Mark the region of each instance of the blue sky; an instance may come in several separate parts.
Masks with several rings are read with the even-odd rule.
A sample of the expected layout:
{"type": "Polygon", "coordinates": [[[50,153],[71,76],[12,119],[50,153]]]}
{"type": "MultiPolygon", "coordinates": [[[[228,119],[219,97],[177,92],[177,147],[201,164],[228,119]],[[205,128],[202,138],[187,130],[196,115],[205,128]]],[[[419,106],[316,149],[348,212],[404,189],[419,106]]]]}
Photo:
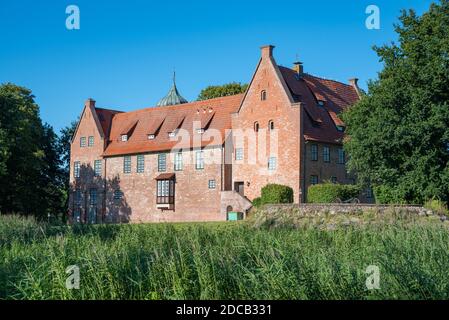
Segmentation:
{"type": "Polygon", "coordinates": [[[203,87],[235,81],[244,83],[249,81],[259,58],[261,45],[272,44],[276,46],[274,54],[279,65],[290,66],[297,54],[304,63],[305,71],[320,76],[345,82],[352,77],[358,77],[364,89],[368,80],[376,77],[382,66],[372,49],[372,45],[388,43],[396,39],[393,27],[402,8],[413,8],[419,13],[426,11],[432,0],[385,0],[257,1],[199,1],[193,0],[175,1],[95,1],[91,0],[53,1],[0,1],[0,83],[11,82],[31,88],[40,107],[42,118],[58,130],[77,118],[87,97],[95,98],[99,107],[113,108],[126,111],[155,105],[167,92],[171,84],[172,72],[176,69],[178,90],[187,100],[194,100],[203,87]],[[377,5],[381,12],[381,30],[368,30],[365,26],[365,8],[371,4],[377,5]],[[72,3],[81,9],[81,30],[66,30],[66,7],[72,3]]]}

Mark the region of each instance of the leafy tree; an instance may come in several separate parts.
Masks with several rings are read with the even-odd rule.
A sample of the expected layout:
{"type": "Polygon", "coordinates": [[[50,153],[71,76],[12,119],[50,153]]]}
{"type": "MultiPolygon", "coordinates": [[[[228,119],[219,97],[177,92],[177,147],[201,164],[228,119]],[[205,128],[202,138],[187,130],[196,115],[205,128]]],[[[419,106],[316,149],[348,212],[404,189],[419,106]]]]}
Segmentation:
{"type": "Polygon", "coordinates": [[[419,17],[413,10],[402,12],[399,24],[395,26],[399,39],[399,44],[394,43],[374,48],[384,65],[378,79],[369,83],[369,92],[361,101],[344,113],[343,117],[347,125],[348,138],[345,142],[345,148],[350,156],[349,168],[356,171],[361,183],[371,183],[378,190],[382,191],[382,197],[412,203],[422,203],[428,199],[436,197],[448,202],[449,198],[449,39],[449,0],[443,0],[438,4],[432,4],[428,12],[419,17]],[[387,196],[388,189],[395,194],[387,196]]]}
{"type": "Polygon", "coordinates": [[[234,95],[238,94],[243,93],[245,92],[248,86],[248,84],[242,84],[234,82],[219,86],[209,86],[204,89],[201,91],[199,97],[198,95],[198,100],[205,100],[220,97],[234,95]]]}

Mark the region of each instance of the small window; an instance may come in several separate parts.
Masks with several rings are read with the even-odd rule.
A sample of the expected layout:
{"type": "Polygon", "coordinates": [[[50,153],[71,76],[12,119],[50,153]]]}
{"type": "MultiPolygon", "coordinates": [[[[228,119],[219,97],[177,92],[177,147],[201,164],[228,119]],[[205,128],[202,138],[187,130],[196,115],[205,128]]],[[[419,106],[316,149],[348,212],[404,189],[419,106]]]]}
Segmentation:
{"type": "Polygon", "coordinates": [[[94,145],[94,136],[89,136],[88,139],[88,147],[93,147],[94,145]]]}
{"type": "Polygon", "coordinates": [[[158,154],[158,172],[165,172],[166,170],[166,154],[158,154]]]}
{"type": "Polygon", "coordinates": [[[195,168],[198,170],[200,170],[204,169],[204,151],[197,151],[196,154],[195,168]]]}
{"type": "Polygon", "coordinates": [[[179,153],[175,153],[174,162],[174,170],[177,171],[182,171],[183,169],[183,156],[182,152],[177,152],[179,153]]]}
{"type": "Polygon", "coordinates": [[[175,129],[175,130],[169,133],[168,136],[171,138],[176,137],[177,133],[178,133],[178,129],[175,129]]]}
{"type": "Polygon", "coordinates": [[[262,90],[261,93],[261,100],[264,101],[267,99],[267,92],[264,90],[262,90]]]}
{"type": "Polygon", "coordinates": [[[75,178],[79,178],[80,176],[80,163],[79,161],[75,161],[74,164],[74,176],[75,178]]]}
{"type": "Polygon", "coordinates": [[[318,161],[318,146],[316,144],[312,144],[314,145],[311,145],[311,160],[314,161],[318,161]]]}
{"type": "Polygon", "coordinates": [[[268,127],[270,131],[273,131],[274,129],[274,123],[271,119],[268,124],[268,127]]]}
{"type": "Polygon", "coordinates": [[[124,142],[128,141],[128,135],[121,135],[121,141],[124,142]]]}
{"type": "Polygon", "coordinates": [[[95,160],[94,163],[94,175],[97,176],[101,176],[102,174],[102,161],[100,160],[95,160]]]}
{"type": "Polygon", "coordinates": [[[86,147],[86,137],[81,137],[80,140],[80,147],[86,147]]]}
{"type": "Polygon", "coordinates": [[[122,200],[123,196],[123,192],[119,189],[118,189],[114,191],[114,195],[113,196],[114,200],[122,200]]]}
{"type": "Polygon", "coordinates": [[[145,159],[144,155],[137,155],[137,173],[143,173],[145,169],[145,159]]]}
{"type": "Polygon", "coordinates": [[[336,126],[337,130],[337,131],[342,132],[346,131],[345,130],[345,126],[336,126]]]}
{"type": "Polygon", "coordinates": [[[318,177],[317,175],[313,175],[310,177],[310,181],[311,185],[315,185],[318,184],[318,177]]]}
{"type": "Polygon", "coordinates": [[[196,130],[197,134],[202,134],[206,131],[204,130],[206,129],[200,128],[196,130]]]}
{"type": "Polygon", "coordinates": [[[277,158],[275,157],[270,157],[268,163],[268,170],[272,171],[276,170],[277,164],[277,158]]]}
{"type": "Polygon", "coordinates": [[[243,160],[244,157],[243,148],[236,148],[235,151],[235,160],[239,161],[243,160]]]}
{"type": "Polygon", "coordinates": [[[127,174],[131,173],[131,156],[124,156],[124,164],[123,171],[126,175],[127,174]]]}
{"type": "Polygon", "coordinates": [[[76,205],[80,205],[81,203],[81,190],[82,189],[78,188],[75,190],[74,197],[74,202],[76,205]]]}
{"type": "Polygon", "coordinates": [[[320,100],[318,100],[318,106],[320,107],[324,107],[325,103],[324,101],[320,100]]]}
{"type": "Polygon", "coordinates": [[[323,146],[323,161],[328,163],[329,161],[330,163],[330,148],[325,146],[324,148],[323,146]]]}
{"type": "Polygon", "coordinates": [[[89,191],[89,204],[92,205],[92,206],[97,205],[97,189],[95,188],[91,188],[89,191]]]}
{"type": "Polygon", "coordinates": [[[209,180],[208,185],[209,189],[216,189],[216,180],[209,180]]]}
{"type": "Polygon", "coordinates": [[[149,134],[148,136],[148,140],[154,140],[155,139],[155,135],[153,134],[149,134]]]}
{"type": "Polygon", "coordinates": [[[259,124],[260,123],[256,122],[254,124],[254,130],[255,132],[259,132],[259,124]]]}
{"type": "Polygon", "coordinates": [[[331,178],[331,182],[334,184],[338,183],[337,182],[337,177],[333,176],[331,178]]]}
{"type": "Polygon", "coordinates": [[[345,154],[344,149],[340,148],[339,150],[338,148],[338,164],[345,164],[345,154]]]}

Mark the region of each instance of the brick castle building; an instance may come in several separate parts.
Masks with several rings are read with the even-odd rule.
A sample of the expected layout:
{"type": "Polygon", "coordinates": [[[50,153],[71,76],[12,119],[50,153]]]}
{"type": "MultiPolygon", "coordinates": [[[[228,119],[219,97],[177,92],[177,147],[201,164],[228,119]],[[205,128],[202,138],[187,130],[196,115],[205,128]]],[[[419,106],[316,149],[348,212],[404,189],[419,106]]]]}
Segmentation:
{"type": "Polygon", "coordinates": [[[303,72],[302,64],[297,61],[291,69],[277,65],[273,57],[273,46],[263,46],[261,56],[246,93],[242,94],[189,103],[179,93],[174,82],[167,96],[154,107],[128,112],[97,108],[93,99],[87,100],[72,141],[71,150],[69,215],[73,221],[86,223],[190,221],[226,220],[228,211],[246,212],[251,206],[251,200],[259,196],[262,187],[270,183],[287,185],[294,189],[294,201],[298,203],[307,201],[307,187],[327,180],[340,183],[354,183],[345,166],[345,155],[342,147],[345,125],[338,116],[342,110],[358,101],[360,94],[356,79],[352,79],[349,84],[319,78],[303,72]]]}

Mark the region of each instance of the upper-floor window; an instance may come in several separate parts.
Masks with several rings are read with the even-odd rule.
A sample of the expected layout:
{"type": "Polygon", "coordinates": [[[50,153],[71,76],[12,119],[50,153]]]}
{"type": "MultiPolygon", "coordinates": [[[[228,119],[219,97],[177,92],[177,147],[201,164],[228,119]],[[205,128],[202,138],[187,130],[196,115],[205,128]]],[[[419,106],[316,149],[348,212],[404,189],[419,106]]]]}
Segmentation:
{"type": "Polygon", "coordinates": [[[310,180],[311,185],[315,185],[318,184],[318,176],[316,175],[311,175],[310,180]]]}
{"type": "Polygon", "coordinates": [[[209,179],[208,184],[209,189],[216,189],[216,180],[210,180],[209,179]]]}
{"type": "Polygon", "coordinates": [[[243,152],[243,148],[236,148],[235,151],[235,160],[240,161],[238,160],[243,160],[244,156],[243,152]]]}
{"type": "Polygon", "coordinates": [[[86,147],[86,137],[81,137],[80,140],[80,147],[86,147]]]}
{"type": "Polygon", "coordinates": [[[345,154],[344,149],[340,148],[338,150],[338,163],[341,164],[345,164],[345,154]]]}
{"type": "Polygon", "coordinates": [[[195,168],[198,170],[204,169],[204,151],[196,151],[195,168]]]}
{"type": "Polygon", "coordinates": [[[267,99],[267,94],[266,90],[262,90],[261,93],[261,100],[264,101],[267,99]]]}
{"type": "Polygon", "coordinates": [[[95,188],[91,188],[89,191],[89,201],[90,205],[96,205],[97,203],[97,189],[95,188]]]}
{"type": "Polygon", "coordinates": [[[124,134],[122,135],[121,136],[121,141],[124,142],[128,141],[128,135],[124,134]]]}
{"type": "Polygon", "coordinates": [[[75,161],[74,164],[74,176],[75,178],[79,178],[80,176],[80,163],[79,161],[75,161]]]}
{"type": "Polygon", "coordinates": [[[113,199],[116,200],[122,200],[123,196],[123,193],[120,189],[116,189],[114,192],[113,199]]]}
{"type": "Polygon", "coordinates": [[[257,132],[259,131],[259,124],[260,123],[256,122],[254,124],[254,131],[257,132]]]}
{"type": "Polygon", "coordinates": [[[330,162],[330,148],[326,146],[324,147],[323,148],[323,161],[326,162],[330,162]]]}
{"type": "Polygon", "coordinates": [[[102,161],[100,160],[95,160],[94,163],[94,172],[95,176],[101,176],[102,170],[102,161]]]}
{"type": "Polygon", "coordinates": [[[311,160],[313,161],[317,161],[318,159],[318,146],[316,144],[312,144],[311,147],[311,160]]]}
{"type": "Polygon", "coordinates": [[[276,170],[277,164],[277,158],[275,157],[270,157],[268,161],[268,170],[272,171],[276,170]]]}
{"type": "Polygon", "coordinates": [[[166,154],[164,153],[160,154],[158,154],[158,172],[165,172],[166,170],[166,154]]]}
{"type": "Polygon", "coordinates": [[[137,155],[137,173],[143,173],[145,168],[145,159],[144,155],[137,155]]]}
{"type": "Polygon", "coordinates": [[[175,171],[179,171],[183,170],[183,156],[182,152],[176,152],[174,156],[174,169],[175,171]]]}
{"type": "Polygon", "coordinates": [[[89,147],[93,147],[94,145],[94,136],[89,136],[88,139],[88,145],[89,147]]]}
{"type": "Polygon", "coordinates": [[[123,171],[126,175],[127,174],[131,173],[131,156],[124,156],[124,162],[123,171]]]}
{"type": "Polygon", "coordinates": [[[270,131],[273,131],[275,129],[274,124],[274,123],[271,119],[268,124],[268,127],[270,131]]]}

